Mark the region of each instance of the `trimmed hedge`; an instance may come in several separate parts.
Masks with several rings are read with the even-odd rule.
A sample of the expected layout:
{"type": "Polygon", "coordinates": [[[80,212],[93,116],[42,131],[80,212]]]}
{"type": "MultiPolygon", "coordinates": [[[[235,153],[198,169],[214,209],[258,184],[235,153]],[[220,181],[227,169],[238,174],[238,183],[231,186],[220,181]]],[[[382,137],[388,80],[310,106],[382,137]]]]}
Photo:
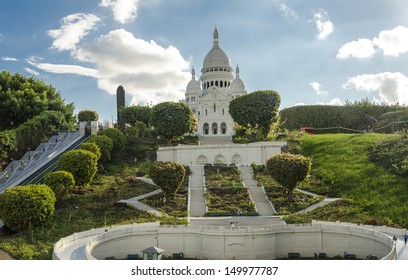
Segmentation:
{"type": "Polygon", "coordinates": [[[92,136],[91,136],[88,143],[96,143],[100,150],[101,154],[101,155],[99,159],[101,162],[107,162],[111,160],[111,154],[113,147],[113,142],[111,138],[107,136],[101,135],[94,135],[92,136]]]}
{"type": "Polygon", "coordinates": [[[186,171],[183,165],[179,164],[179,163],[167,161],[168,162],[158,162],[151,167],[149,174],[155,184],[157,184],[163,191],[165,195],[168,199],[173,199],[184,180],[186,171]]]}
{"type": "Polygon", "coordinates": [[[93,153],[89,151],[81,150],[74,150],[65,153],[61,156],[58,162],[58,166],[59,170],[67,171],[71,173],[74,177],[75,181],[78,186],[82,186],[90,184],[97,171],[97,156],[93,153]]]}
{"type": "Polygon", "coordinates": [[[112,152],[114,153],[121,152],[125,147],[127,141],[126,137],[119,129],[115,128],[109,128],[101,131],[99,134],[100,135],[109,137],[112,141],[113,143],[113,147],[112,152]]]}
{"type": "Polygon", "coordinates": [[[34,228],[35,227],[40,226],[50,220],[54,213],[56,198],[54,192],[47,185],[41,184],[43,185],[35,185],[19,186],[8,189],[0,195],[0,216],[7,227],[14,231],[18,232],[34,228]]]}
{"type": "Polygon", "coordinates": [[[57,171],[55,172],[49,173],[44,176],[44,183],[52,189],[55,195],[57,200],[63,200],[69,197],[69,196],[73,190],[73,188],[75,185],[75,181],[73,176],[70,172],[64,171],[57,171]]]}
{"type": "MultiPolygon", "coordinates": [[[[372,104],[370,105],[355,105],[335,106],[321,105],[299,106],[283,109],[280,113],[280,126],[282,129],[297,130],[302,127],[311,126],[315,128],[341,127],[358,130],[366,130],[370,125],[373,126],[371,116],[378,121],[385,119],[384,114],[396,111],[408,111],[408,108],[394,106],[376,105],[372,104]]],[[[318,133],[334,133],[338,132],[336,128],[331,130],[315,131],[318,133]]],[[[382,122],[377,124],[377,128],[387,124],[387,122],[382,122]]]]}
{"type": "Polygon", "coordinates": [[[80,145],[80,149],[83,150],[89,151],[93,153],[97,156],[97,160],[99,160],[101,156],[101,151],[99,147],[96,143],[92,142],[88,142],[86,143],[81,143],[80,145]]]}

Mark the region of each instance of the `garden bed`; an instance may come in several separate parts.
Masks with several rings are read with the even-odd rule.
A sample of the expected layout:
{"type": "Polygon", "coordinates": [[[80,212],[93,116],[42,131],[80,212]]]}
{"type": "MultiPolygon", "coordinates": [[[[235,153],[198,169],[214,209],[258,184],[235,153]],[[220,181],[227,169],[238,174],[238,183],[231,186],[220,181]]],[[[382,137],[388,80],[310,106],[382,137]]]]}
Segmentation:
{"type": "Polygon", "coordinates": [[[288,193],[287,189],[281,186],[266,173],[265,169],[261,165],[254,168],[254,176],[260,186],[265,186],[265,191],[267,196],[274,206],[277,215],[286,215],[295,213],[304,209],[324,199],[324,196],[314,196],[306,194],[300,192],[295,189],[293,193],[293,201],[291,202],[288,201],[288,193]]]}
{"type": "Polygon", "coordinates": [[[220,216],[243,215],[247,216],[252,215],[257,215],[254,204],[251,199],[248,190],[243,185],[239,170],[234,166],[205,166],[205,184],[207,189],[206,196],[206,202],[208,209],[206,216],[220,216]]]}

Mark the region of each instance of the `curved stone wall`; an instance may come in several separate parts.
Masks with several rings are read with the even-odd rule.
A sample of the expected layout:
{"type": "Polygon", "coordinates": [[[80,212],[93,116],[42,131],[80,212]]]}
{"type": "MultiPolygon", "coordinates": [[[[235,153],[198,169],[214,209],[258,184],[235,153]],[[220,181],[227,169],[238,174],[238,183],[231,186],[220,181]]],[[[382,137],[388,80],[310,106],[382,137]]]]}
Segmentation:
{"type": "Polygon", "coordinates": [[[130,226],[126,228],[105,232],[90,239],[85,246],[85,255],[87,259],[104,259],[109,256],[118,259],[125,259],[128,254],[141,254],[141,250],[154,245],[165,250],[164,256],[170,256],[174,253],[183,252],[186,258],[210,259],[274,259],[287,257],[288,252],[298,252],[303,257],[313,257],[315,252],[324,252],[330,257],[341,255],[346,252],[363,259],[370,254],[379,258],[393,258],[392,252],[395,248],[390,237],[382,233],[375,231],[353,226],[314,224],[302,224],[298,225],[284,225],[261,227],[245,227],[231,228],[227,227],[173,226],[130,226]]]}

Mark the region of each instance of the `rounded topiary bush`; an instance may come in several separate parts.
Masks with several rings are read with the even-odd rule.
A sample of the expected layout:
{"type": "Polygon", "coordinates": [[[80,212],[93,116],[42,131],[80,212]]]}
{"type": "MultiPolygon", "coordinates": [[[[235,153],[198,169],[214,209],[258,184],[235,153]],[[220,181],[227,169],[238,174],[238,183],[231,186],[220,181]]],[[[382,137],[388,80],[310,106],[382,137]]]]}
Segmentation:
{"type": "Polygon", "coordinates": [[[151,167],[149,174],[154,183],[160,187],[163,191],[166,197],[170,199],[174,198],[177,191],[181,185],[184,179],[186,171],[183,165],[173,162],[166,161],[168,162],[158,162],[151,167]]]}
{"type": "Polygon", "coordinates": [[[112,152],[116,153],[121,151],[125,148],[126,142],[127,141],[126,137],[119,129],[115,128],[107,128],[109,129],[105,129],[100,132],[99,135],[101,135],[109,137],[113,142],[113,147],[112,152]]]}
{"type": "Polygon", "coordinates": [[[96,143],[92,142],[88,142],[86,143],[81,143],[80,145],[80,149],[83,150],[89,151],[93,153],[97,156],[97,160],[99,160],[101,157],[101,151],[99,147],[96,143]]]}
{"type": "Polygon", "coordinates": [[[111,138],[107,136],[101,135],[94,135],[90,137],[89,142],[90,143],[94,143],[99,147],[101,154],[100,159],[98,159],[102,162],[106,162],[110,161],[111,157],[111,153],[113,148],[113,142],[111,138]]]}
{"type": "Polygon", "coordinates": [[[22,231],[46,224],[52,217],[54,213],[56,198],[54,192],[47,185],[41,184],[43,185],[36,185],[18,186],[13,188],[7,189],[4,193],[0,194],[0,217],[4,222],[7,227],[14,231],[22,231]]]}
{"type": "Polygon", "coordinates": [[[93,153],[89,151],[83,150],[75,150],[64,153],[59,159],[58,166],[59,170],[70,172],[74,177],[77,186],[82,186],[90,184],[97,171],[97,156],[93,153]]]}
{"type": "Polygon", "coordinates": [[[49,173],[44,176],[44,183],[52,189],[55,195],[57,200],[63,200],[69,197],[69,196],[72,192],[75,185],[75,181],[73,176],[70,172],[64,171],[58,171],[50,173],[49,173]]]}

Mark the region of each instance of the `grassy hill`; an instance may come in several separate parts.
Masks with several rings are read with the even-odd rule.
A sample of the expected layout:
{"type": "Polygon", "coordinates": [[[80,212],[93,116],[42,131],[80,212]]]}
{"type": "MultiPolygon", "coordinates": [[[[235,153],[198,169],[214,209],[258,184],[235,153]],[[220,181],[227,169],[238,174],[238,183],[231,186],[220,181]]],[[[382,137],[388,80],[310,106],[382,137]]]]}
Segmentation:
{"type": "Polygon", "coordinates": [[[299,220],[321,219],[380,224],[396,225],[407,228],[408,222],[406,216],[408,212],[408,184],[407,180],[399,176],[391,174],[379,166],[369,161],[367,153],[368,147],[384,138],[395,137],[394,135],[370,134],[328,134],[324,135],[304,135],[300,141],[300,151],[303,155],[312,157],[312,173],[330,187],[329,196],[344,198],[348,200],[336,204],[317,209],[306,216],[293,216],[288,218],[288,222],[299,222],[299,220]]]}

